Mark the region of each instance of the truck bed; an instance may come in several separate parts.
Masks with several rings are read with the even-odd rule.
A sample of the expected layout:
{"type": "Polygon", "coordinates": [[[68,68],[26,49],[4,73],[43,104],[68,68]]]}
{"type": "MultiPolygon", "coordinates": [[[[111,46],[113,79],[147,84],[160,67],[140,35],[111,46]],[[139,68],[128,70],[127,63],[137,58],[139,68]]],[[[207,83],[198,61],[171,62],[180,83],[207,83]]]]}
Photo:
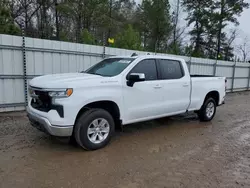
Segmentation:
{"type": "MultiPolygon", "coordinates": [[[[203,102],[203,99],[200,98],[203,98],[208,93],[211,91],[218,91],[223,97],[225,94],[225,81],[224,77],[221,77],[209,75],[191,75],[191,82],[192,86],[191,95],[191,102],[189,111],[190,110],[196,110],[200,108],[203,102]]],[[[222,96],[220,99],[221,102],[222,98],[222,96]]]]}
{"type": "Polygon", "coordinates": [[[200,75],[196,74],[194,75],[190,75],[190,77],[217,77],[219,76],[207,75],[200,75]]]}

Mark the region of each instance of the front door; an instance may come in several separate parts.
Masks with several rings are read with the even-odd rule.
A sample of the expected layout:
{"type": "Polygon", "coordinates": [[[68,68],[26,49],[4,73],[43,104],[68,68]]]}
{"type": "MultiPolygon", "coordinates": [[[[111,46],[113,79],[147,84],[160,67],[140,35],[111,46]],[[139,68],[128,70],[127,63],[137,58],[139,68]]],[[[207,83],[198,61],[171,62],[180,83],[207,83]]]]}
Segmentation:
{"type": "Polygon", "coordinates": [[[128,87],[125,82],[123,91],[125,112],[126,115],[124,124],[128,123],[145,120],[150,119],[155,116],[161,115],[163,112],[162,108],[163,106],[163,99],[164,97],[162,93],[162,87],[160,83],[159,83],[156,65],[156,61],[153,59],[145,59],[140,62],[136,65],[132,69],[129,74],[134,73],[145,73],[145,81],[140,82],[136,82],[132,87],[128,87]]]}

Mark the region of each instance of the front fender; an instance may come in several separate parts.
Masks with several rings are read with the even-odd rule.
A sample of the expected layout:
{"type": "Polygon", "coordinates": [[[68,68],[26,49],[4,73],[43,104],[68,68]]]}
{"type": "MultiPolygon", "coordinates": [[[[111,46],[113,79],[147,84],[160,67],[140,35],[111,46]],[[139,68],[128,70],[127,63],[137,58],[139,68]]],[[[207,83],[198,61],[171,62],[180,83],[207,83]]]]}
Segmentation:
{"type": "Polygon", "coordinates": [[[123,111],[123,105],[122,94],[121,90],[114,87],[107,89],[98,88],[92,89],[88,89],[84,91],[76,90],[67,102],[68,103],[64,103],[66,108],[68,108],[67,110],[71,117],[72,115],[72,122],[76,123],[75,122],[76,118],[80,110],[85,106],[91,103],[101,101],[111,101],[115,103],[116,103],[119,108],[121,117],[122,119],[123,111]]]}

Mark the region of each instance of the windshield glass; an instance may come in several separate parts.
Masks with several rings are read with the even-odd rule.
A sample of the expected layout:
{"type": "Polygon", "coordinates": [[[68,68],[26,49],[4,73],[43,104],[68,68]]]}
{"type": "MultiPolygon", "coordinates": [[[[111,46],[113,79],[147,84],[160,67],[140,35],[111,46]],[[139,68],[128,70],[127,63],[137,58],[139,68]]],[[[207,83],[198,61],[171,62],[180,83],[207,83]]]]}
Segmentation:
{"type": "Polygon", "coordinates": [[[134,59],[135,58],[109,58],[111,59],[106,59],[98,63],[87,70],[83,72],[90,74],[94,74],[104,76],[108,76],[110,77],[115,76],[121,73],[134,59]]]}

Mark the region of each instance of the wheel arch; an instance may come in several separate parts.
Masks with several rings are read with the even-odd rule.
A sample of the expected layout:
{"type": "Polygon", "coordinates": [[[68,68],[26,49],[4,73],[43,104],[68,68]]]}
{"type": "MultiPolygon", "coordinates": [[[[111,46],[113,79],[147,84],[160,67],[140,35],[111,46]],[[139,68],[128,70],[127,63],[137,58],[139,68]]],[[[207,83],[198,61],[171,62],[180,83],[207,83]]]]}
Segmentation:
{"type": "Polygon", "coordinates": [[[111,100],[97,100],[99,101],[90,102],[87,104],[86,104],[79,110],[75,119],[75,124],[77,120],[77,119],[85,112],[90,109],[98,108],[101,109],[105,110],[109,112],[113,118],[116,124],[121,123],[121,118],[120,109],[117,103],[111,100]]]}
{"type": "Polygon", "coordinates": [[[208,92],[204,99],[203,103],[203,105],[205,101],[209,98],[213,98],[215,100],[217,107],[219,105],[220,95],[218,91],[214,90],[209,92],[208,92]]]}

